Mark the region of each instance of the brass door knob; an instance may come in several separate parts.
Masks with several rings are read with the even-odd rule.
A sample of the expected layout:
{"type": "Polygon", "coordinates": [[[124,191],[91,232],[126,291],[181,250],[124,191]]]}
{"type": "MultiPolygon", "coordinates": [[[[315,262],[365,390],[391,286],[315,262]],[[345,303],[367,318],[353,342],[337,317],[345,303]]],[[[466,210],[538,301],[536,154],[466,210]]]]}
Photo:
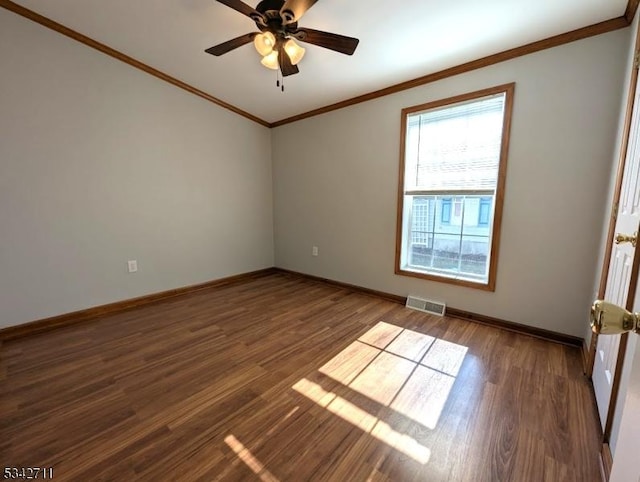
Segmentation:
{"type": "Polygon", "coordinates": [[[637,232],[638,231],[634,232],[633,236],[619,233],[616,234],[615,239],[615,243],[618,244],[627,243],[627,242],[631,243],[633,247],[636,247],[637,241],[637,232]]]}
{"type": "Polygon", "coordinates": [[[621,307],[611,303],[601,300],[595,300],[591,308],[591,327],[593,332],[599,335],[613,335],[620,334],[631,331],[638,333],[640,332],[640,313],[632,313],[621,307]]]}

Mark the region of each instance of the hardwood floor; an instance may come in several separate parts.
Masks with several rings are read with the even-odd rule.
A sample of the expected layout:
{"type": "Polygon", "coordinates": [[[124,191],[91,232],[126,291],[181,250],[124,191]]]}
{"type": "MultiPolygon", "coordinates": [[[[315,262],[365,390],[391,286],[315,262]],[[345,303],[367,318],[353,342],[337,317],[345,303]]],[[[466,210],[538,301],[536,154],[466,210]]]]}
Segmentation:
{"type": "Polygon", "coordinates": [[[301,481],[306,480],[365,481],[599,481],[598,455],[600,446],[596,413],[582,369],[579,349],[461,320],[428,316],[394,303],[286,274],[274,274],[248,282],[201,292],[27,338],[5,342],[1,347],[0,384],[0,457],[3,467],[53,467],[55,480],[225,480],[301,481]]]}

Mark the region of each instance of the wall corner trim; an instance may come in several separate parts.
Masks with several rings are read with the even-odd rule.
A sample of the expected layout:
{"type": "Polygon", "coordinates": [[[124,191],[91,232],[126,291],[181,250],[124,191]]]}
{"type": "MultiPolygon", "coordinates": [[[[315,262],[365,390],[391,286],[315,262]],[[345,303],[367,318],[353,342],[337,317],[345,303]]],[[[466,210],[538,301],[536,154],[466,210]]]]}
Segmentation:
{"type": "MultiPolygon", "coordinates": [[[[213,288],[217,288],[244,282],[274,274],[280,274],[325,284],[405,305],[406,297],[333,280],[276,267],[271,267],[263,269],[231,276],[202,283],[151,294],[107,304],[0,329],[0,343],[14,339],[25,337],[71,325],[92,320],[98,317],[125,311],[179,296],[213,288]]],[[[577,337],[470,312],[448,307],[445,315],[487,325],[553,342],[580,348],[584,343],[583,339],[577,337]]]]}
{"type": "Polygon", "coordinates": [[[202,283],[150,294],[135,298],[115,302],[77,311],[0,329],[0,342],[25,337],[79,323],[89,321],[101,316],[113,314],[144,306],[171,298],[209,289],[222,287],[247,281],[267,276],[275,272],[273,267],[260,270],[239,274],[202,283]]]}
{"type": "Polygon", "coordinates": [[[640,0],[629,0],[627,6],[624,16],[630,26],[633,22],[639,6],[640,4],[640,0]]]}
{"type": "Polygon", "coordinates": [[[582,354],[583,368],[583,372],[586,376],[590,377],[591,376],[590,369],[590,347],[586,340],[584,339],[583,338],[582,347],[582,354]]]}
{"type": "MultiPolygon", "coordinates": [[[[549,341],[579,348],[583,346],[584,340],[578,337],[518,323],[457,309],[451,307],[447,307],[445,316],[453,317],[472,322],[483,324],[549,341]]],[[[334,286],[363,294],[380,298],[402,304],[406,303],[406,297],[401,296],[329,279],[277,267],[273,271],[287,275],[334,286]]]]}
{"type": "Polygon", "coordinates": [[[601,474],[603,482],[608,482],[610,477],[611,472],[613,463],[613,459],[610,447],[608,443],[603,443],[600,454],[600,458],[599,458],[601,474]]]}

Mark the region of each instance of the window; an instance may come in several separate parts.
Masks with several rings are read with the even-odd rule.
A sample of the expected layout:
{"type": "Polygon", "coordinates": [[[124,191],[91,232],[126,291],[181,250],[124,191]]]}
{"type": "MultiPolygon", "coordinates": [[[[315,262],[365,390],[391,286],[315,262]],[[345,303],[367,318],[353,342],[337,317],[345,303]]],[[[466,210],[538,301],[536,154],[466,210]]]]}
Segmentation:
{"type": "Polygon", "coordinates": [[[484,226],[488,226],[491,213],[492,203],[493,199],[489,197],[485,197],[480,199],[478,219],[478,225],[484,226]]]}
{"type": "Polygon", "coordinates": [[[512,104],[515,83],[402,110],[402,146],[400,163],[399,208],[397,243],[396,273],[490,290],[494,290],[500,227],[512,104]]]}
{"type": "Polygon", "coordinates": [[[444,224],[449,224],[451,219],[451,198],[444,198],[443,200],[442,198],[441,217],[441,222],[444,224]]]}

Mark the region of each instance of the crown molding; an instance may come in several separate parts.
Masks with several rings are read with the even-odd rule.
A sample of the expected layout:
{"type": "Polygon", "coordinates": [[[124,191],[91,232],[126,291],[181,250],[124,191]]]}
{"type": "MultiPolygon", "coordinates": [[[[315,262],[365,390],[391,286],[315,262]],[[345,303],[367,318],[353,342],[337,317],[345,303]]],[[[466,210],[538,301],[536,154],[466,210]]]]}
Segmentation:
{"type": "Polygon", "coordinates": [[[498,53],[401,83],[333,104],[271,123],[270,127],[277,127],[368,101],[465,73],[540,51],[627,27],[630,25],[625,16],[623,16],[595,24],[498,53]]]}
{"type": "Polygon", "coordinates": [[[125,54],[91,38],[9,0],[0,0],[0,7],[26,18],[112,57],[186,91],[198,96],[221,107],[266,127],[270,127],[270,124],[266,121],[186,83],[125,54]]]}
{"type": "Polygon", "coordinates": [[[416,87],[540,51],[627,27],[632,23],[640,4],[640,0],[629,0],[625,12],[622,16],[508,50],[381,89],[270,123],[254,115],[129,56],[89,37],[9,0],[0,0],[0,7],[10,11],[66,36],[149,74],[261,125],[271,128],[277,127],[396,93],[416,87]]]}
{"type": "Polygon", "coordinates": [[[640,4],[640,0],[629,0],[627,6],[624,16],[627,21],[629,25],[632,24],[637,11],[640,4]]]}

